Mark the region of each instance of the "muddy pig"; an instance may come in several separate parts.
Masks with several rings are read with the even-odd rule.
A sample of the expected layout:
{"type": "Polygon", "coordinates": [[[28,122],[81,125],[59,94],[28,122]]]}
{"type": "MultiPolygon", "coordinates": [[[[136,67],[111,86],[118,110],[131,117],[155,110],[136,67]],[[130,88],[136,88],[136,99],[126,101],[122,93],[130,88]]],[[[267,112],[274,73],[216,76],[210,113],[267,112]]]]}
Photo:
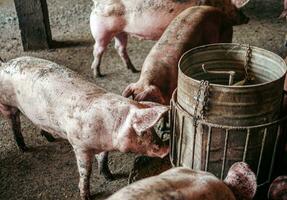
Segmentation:
{"type": "Polygon", "coordinates": [[[201,171],[197,171],[182,167],[179,167],[168,170],[157,176],[147,178],[136,182],[120,190],[106,200],[116,200],[120,199],[129,200],[156,200],[160,199],[169,200],[239,200],[251,200],[255,194],[257,185],[255,175],[245,163],[240,162],[234,164],[230,169],[226,178],[223,182],[210,173],[201,171]]]}
{"type": "Polygon", "coordinates": [[[100,69],[101,59],[104,52],[111,40],[115,37],[115,48],[129,70],[130,68],[133,72],[137,72],[130,59],[127,52],[127,46],[128,34],[135,36],[141,39],[150,40],[158,40],[166,28],[174,18],[184,10],[192,6],[203,5],[208,5],[218,7],[225,12],[234,25],[244,24],[248,22],[248,18],[242,12],[240,8],[247,4],[250,0],[156,0],[138,0],[134,1],[130,0],[94,0],[94,5],[90,17],[90,24],[91,32],[95,41],[94,50],[93,52],[94,60],[91,67],[94,71],[94,76],[102,76],[100,69]]]}
{"type": "Polygon", "coordinates": [[[208,6],[199,6],[193,7],[187,9],[181,13],[173,20],[165,31],[160,39],[151,50],[144,62],[139,80],[135,83],[130,84],[123,92],[123,96],[127,97],[132,96],[138,101],[152,101],[167,105],[169,104],[173,92],[177,85],[178,68],[177,65],[180,58],[183,53],[192,48],[197,46],[211,43],[226,42],[231,42],[233,32],[231,23],[223,12],[216,8],[208,6]]]}
{"type": "Polygon", "coordinates": [[[273,181],[269,188],[268,195],[268,199],[271,200],[287,200],[287,176],[279,176],[273,181]]]}
{"type": "Polygon", "coordinates": [[[30,57],[21,57],[4,63],[0,62],[0,110],[3,115],[11,121],[14,134],[18,137],[20,141],[23,139],[20,128],[20,124],[19,113],[22,113],[38,127],[54,135],[67,139],[74,149],[80,176],[79,185],[81,199],[89,199],[90,195],[89,183],[94,155],[98,155],[99,161],[104,169],[100,167],[103,173],[107,173],[108,169],[103,163],[107,163],[107,151],[133,152],[150,156],[159,157],[163,157],[167,155],[169,151],[168,145],[163,144],[154,131],[153,127],[163,115],[167,113],[170,108],[150,102],[140,103],[125,98],[119,95],[107,92],[93,84],[85,80],[78,74],[66,68],[46,60],[30,57]]]}

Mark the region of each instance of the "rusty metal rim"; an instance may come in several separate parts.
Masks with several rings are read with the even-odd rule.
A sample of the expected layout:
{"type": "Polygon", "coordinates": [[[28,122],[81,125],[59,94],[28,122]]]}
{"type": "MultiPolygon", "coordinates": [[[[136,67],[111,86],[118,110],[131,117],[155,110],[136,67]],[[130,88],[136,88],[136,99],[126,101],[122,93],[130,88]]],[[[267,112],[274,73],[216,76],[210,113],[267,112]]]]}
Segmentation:
{"type": "MultiPolygon", "coordinates": [[[[211,83],[210,85],[213,86],[226,88],[230,88],[234,89],[260,87],[266,85],[267,85],[284,77],[287,73],[287,67],[285,61],[278,55],[268,50],[253,46],[249,46],[253,49],[260,50],[265,52],[269,54],[272,54],[280,60],[281,60],[281,62],[285,64],[285,73],[279,78],[275,80],[270,81],[258,84],[249,85],[239,86],[230,86],[226,85],[216,84],[211,83]]],[[[246,44],[232,43],[217,43],[215,44],[211,44],[199,46],[191,49],[185,52],[181,57],[178,63],[178,69],[179,73],[182,73],[185,77],[190,79],[199,84],[200,82],[200,80],[195,79],[188,76],[182,71],[180,66],[185,56],[191,52],[202,48],[216,46],[223,45],[230,46],[232,50],[234,48],[235,50],[236,45],[239,47],[244,47],[248,48],[248,45],[246,44]]]]}
{"type": "MultiPolygon", "coordinates": [[[[207,125],[216,128],[226,129],[231,130],[240,130],[244,129],[244,130],[248,129],[252,129],[263,128],[269,126],[275,125],[276,124],[280,124],[283,122],[287,121],[287,115],[286,115],[277,120],[263,124],[256,125],[250,126],[233,126],[221,125],[213,123],[208,122],[204,120],[199,119],[198,122],[200,124],[207,125]]],[[[178,88],[176,88],[173,93],[171,101],[171,105],[176,107],[177,109],[181,111],[186,115],[192,118],[193,118],[193,115],[184,110],[176,101],[175,96],[176,98],[177,89],[178,88]]]]}

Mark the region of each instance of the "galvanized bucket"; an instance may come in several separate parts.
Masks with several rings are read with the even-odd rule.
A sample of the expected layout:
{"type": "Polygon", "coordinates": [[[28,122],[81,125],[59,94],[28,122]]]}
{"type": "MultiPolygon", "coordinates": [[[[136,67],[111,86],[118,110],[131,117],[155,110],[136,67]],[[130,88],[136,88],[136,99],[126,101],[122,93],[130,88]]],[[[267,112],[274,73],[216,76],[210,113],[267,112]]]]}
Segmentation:
{"type": "Polygon", "coordinates": [[[179,71],[178,90],[174,92],[171,102],[171,136],[170,143],[171,151],[170,156],[173,166],[182,166],[209,171],[221,179],[225,177],[229,168],[235,161],[246,161],[256,173],[259,186],[269,183],[273,167],[275,154],[282,127],[287,122],[286,118],[279,119],[280,108],[282,101],[284,77],[286,70],[286,65],[280,57],[268,51],[259,48],[236,44],[217,44],[199,47],[191,50],[184,54],[179,63],[179,71]],[[229,82],[239,82],[246,76],[256,77],[247,85],[237,86],[228,86],[229,82]],[[230,75],[229,71],[233,71],[233,80],[230,81],[230,75]],[[210,72],[221,72],[218,74],[207,73],[203,70],[210,72]],[[244,70],[247,62],[248,71],[244,70]],[[229,73],[222,73],[222,69],[229,73]],[[204,70],[202,64],[205,64],[204,70]]]}
{"type": "Polygon", "coordinates": [[[277,55],[269,51],[259,48],[246,45],[236,44],[215,44],[213,45],[208,45],[195,48],[185,53],[181,58],[179,62],[178,89],[177,102],[188,112],[194,114],[195,109],[197,116],[204,115],[203,117],[209,122],[223,125],[242,126],[256,125],[269,122],[278,118],[282,99],[283,91],[284,79],[286,71],[286,65],[283,59],[277,55]],[[245,79],[246,71],[244,67],[247,63],[248,68],[247,72],[251,80],[251,84],[245,85],[228,85],[229,79],[229,75],[220,72],[224,71],[228,72],[232,71],[234,74],[232,78],[235,84],[245,79]],[[200,96],[198,108],[196,109],[198,92],[201,85],[202,87],[201,93],[205,93],[205,88],[208,87],[209,95],[207,99],[204,94],[200,96]],[[219,73],[205,73],[201,65],[204,64],[206,70],[219,73]],[[207,80],[210,85],[202,85],[200,80],[207,80]]]}

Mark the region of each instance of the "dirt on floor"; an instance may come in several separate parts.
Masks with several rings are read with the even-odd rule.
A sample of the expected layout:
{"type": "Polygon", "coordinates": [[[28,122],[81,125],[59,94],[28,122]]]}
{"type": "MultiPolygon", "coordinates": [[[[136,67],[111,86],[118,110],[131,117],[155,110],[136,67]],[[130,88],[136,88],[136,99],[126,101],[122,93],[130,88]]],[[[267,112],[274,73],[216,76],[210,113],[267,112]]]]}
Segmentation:
{"type": "MultiPolygon", "coordinates": [[[[124,87],[138,79],[139,74],[133,74],[125,68],[119,57],[111,44],[105,54],[102,63],[102,70],[107,76],[103,78],[93,79],[90,67],[93,58],[92,53],[93,40],[89,28],[89,16],[92,4],[91,0],[47,0],[49,9],[50,21],[53,37],[62,47],[48,50],[33,52],[23,52],[21,44],[20,35],[14,4],[12,0],[0,0],[0,55],[3,59],[8,60],[19,56],[28,55],[44,58],[66,66],[84,75],[87,79],[112,92],[120,94],[124,87]]],[[[0,199],[79,199],[78,186],[78,173],[74,154],[68,142],[60,139],[52,143],[47,142],[40,134],[39,130],[28,120],[22,116],[22,129],[26,144],[31,148],[29,152],[21,153],[16,146],[9,125],[4,119],[0,118],[0,199]]],[[[278,19],[283,6],[283,0],[251,0],[244,10],[251,19],[249,24],[235,27],[234,37],[233,41],[237,43],[247,43],[273,51],[282,55],[284,37],[287,30],[286,21],[278,19]]],[[[103,199],[126,185],[129,172],[132,167],[135,155],[131,154],[111,153],[109,164],[117,179],[111,182],[98,175],[96,162],[94,163],[91,184],[91,193],[94,199],[103,199]]],[[[129,46],[129,54],[135,66],[139,69],[154,42],[130,39],[129,46]]]]}

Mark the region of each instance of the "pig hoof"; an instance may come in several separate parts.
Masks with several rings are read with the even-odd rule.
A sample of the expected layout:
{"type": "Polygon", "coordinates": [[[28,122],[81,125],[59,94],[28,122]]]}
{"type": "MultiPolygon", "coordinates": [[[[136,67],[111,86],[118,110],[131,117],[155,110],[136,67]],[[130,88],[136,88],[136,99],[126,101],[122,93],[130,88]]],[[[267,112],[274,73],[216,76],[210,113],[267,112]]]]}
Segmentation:
{"type": "Polygon", "coordinates": [[[81,200],[91,200],[91,196],[89,195],[81,195],[81,200]]]}
{"type": "Polygon", "coordinates": [[[106,75],[99,73],[94,73],[94,78],[102,78],[106,76],[106,75]]]}
{"type": "Polygon", "coordinates": [[[41,130],[41,135],[45,137],[46,138],[48,142],[54,142],[56,139],[49,133],[43,130],[41,130]]]}
{"type": "Polygon", "coordinates": [[[23,153],[28,151],[29,150],[27,146],[21,146],[19,147],[21,151],[22,153],[23,151],[23,153]]]}
{"type": "Polygon", "coordinates": [[[134,66],[131,66],[127,68],[129,69],[133,72],[131,73],[139,73],[140,71],[141,70],[137,70],[134,66]]]}
{"type": "Polygon", "coordinates": [[[115,180],[115,177],[113,175],[113,173],[112,175],[109,171],[108,173],[99,173],[103,176],[104,176],[105,179],[109,181],[111,181],[115,180]]]}

